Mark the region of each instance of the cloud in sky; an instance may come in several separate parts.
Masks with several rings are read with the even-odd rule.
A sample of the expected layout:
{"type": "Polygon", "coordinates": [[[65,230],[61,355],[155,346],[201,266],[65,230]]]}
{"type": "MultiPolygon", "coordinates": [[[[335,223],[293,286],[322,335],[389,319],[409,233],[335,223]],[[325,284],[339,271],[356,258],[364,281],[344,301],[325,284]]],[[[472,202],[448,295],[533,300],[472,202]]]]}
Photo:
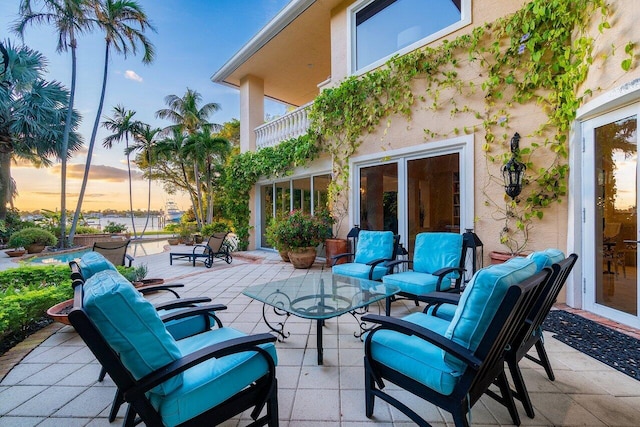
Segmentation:
{"type": "Polygon", "coordinates": [[[137,82],[141,83],[143,82],[143,78],[137,74],[137,73],[132,70],[126,70],[124,74],[124,76],[126,79],[133,80],[137,82]]]}
{"type": "MultiPolygon", "coordinates": [[[[90,181],[117,182],[126,182],[128,179],[127,171],[122,169],[103,165],[92,165],[90,171],[90,181]]],[[[82,180],[84,172],[84,164],[69,164],[67,168],[67,178],[82,180]]],[[[138,180],[142,179],[142,174],[138,172],[132,171],[132,180],[138,180]]],[[[60,165],[57,165],[50,169],[55,173],[60,174],[60,165]]]]}

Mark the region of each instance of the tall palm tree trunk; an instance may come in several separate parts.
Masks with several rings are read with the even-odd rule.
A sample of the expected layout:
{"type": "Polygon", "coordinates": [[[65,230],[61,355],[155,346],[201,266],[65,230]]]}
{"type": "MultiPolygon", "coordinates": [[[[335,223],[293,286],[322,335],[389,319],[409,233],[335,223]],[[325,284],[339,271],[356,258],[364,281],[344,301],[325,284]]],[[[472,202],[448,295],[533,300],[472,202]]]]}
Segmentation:
{"type": "Polygon", "coordinates": [[[201,229],[204,216],[203,200],[202,195],[201,183],[199,174],[199,170],[198,166],[197,161],[194,161],[194,174],[197,202],[198,203],[197,208],[196,221],[199,229],[200,227],[201,229]]]}
{"type": "Polygon", "coordinates": [[[87,156],[81,188],[78,199],[69,235],[69,241],[72,242],[74,237],[78,222],[86,189],[88,183],[88,179],[94,147],[105,97],[107,83],[109,52],[109,41],[106,43],[103,73],[102,88],[97,111],[88,148],[87,156]]]}
{"type": "Polygon", "coordinates": [[[128,133],[125,136],[125,146],[127,162],[128,176],[129,193],[130,209],[130,215],[132,223],[133,233],[134,239],[137,239],[137,235],[134,218],[133,204],[132,185],[131,167],[130,162],[129,144],[128,133]]]}
{"type": "Polygon", "coordinates": [[[77,66],[76,51],[76,41],[72,26],[70,32],[70,43],[72,59],[72,71],[69,104],[67,112],[62,144],[61,151],[61,206],[60,229],[60,240],[59,244],[61,248],[73,245],[71,241],[67,242],[66,237],[66,222],[67,218],[66,211],[66,185],[67,163],[69,136],[71,128],[72,118],[76,85],[76,70],[77,66]]]}
{"type": "Polygon", "coordinates": [[[12,147],[10,134],[0,134],[0,221],[5,220],[6,219],[7,209],[6,205],[11,198],[12,193],[11,176],[10,170],[12,154],[12,147]]]}

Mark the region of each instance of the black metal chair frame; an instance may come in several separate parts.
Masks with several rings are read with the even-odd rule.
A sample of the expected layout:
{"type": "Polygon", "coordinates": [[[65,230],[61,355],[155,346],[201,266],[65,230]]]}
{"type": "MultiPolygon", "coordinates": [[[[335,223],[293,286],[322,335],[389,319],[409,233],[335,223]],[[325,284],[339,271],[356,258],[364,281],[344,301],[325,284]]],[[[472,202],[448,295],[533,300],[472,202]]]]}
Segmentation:
{"type": "MultiPolygon", "coordinates": [[[[394,235],[394,246],[392,256],[390,259],[384,258],[376,259],[365,264],[370,266],[369,276],[369,280],[373,280],[373,276],[374,268],[379,265],[385,263],[386,263],[387,271],[386,275],[390,273],[393,267],[391,263],[397,258],[400,245],[400,235],[394,235]]],[[[335,266],[339,260],[347,258],[351,260],[355,259],[355,254],[357,243],[354,243],[354,252],[339,254],[332,256],[332,266],[335,266]]]]}
{"type": "Polygon", "coordinates": [[[212,248],[208,243],[194,245],[192,252],[189,253],[185,252],[184,253],[170,252],[170,265],[172,265],[174,259],[187,259],[195,267],[196,261],[203,261],[206,268],[211,268],[213,264],[214,258],[218,258],[224,260],[227,264],[231,263],[233,258],[231,254],[230,246],[225,240],[229,232],[222,232],[220,233],[215,233],[209,238],[213,237],[221,239],[220,247],[216,249],[212,248]]]}
{"type": "MultiPolygon", "coordinates": [[[[163,382],[198,364],[207,360],[245,351],[255,351],[264,357],[269,368],[267,374],[232,397],[181,425],[186,426],[216,425],[252,408],[251,416],[255,426],[278,426],[277,381],[275,375],[275,363],[266,350],[262,349],[259,345],[276,341],[272,334],[260,334],[238,338],[205,347],[157,370],[136,381],[122,363],[118,355],[100,333],[83,308],[83,282],[77,279],[73,281],[74,293],[74,307],[69,314],[69,320],[99,362],[107,371],[115,383],[124,400],[130,404],[123,425],[127,427],[143,422],[148,426],[163,426],[162,418],[147,398],[146,393],[163,382]],[[265,405],[267,409],[266,415],[258,418],[265,405]]],[[[209,312],[211,308],[205,306],[184,310],[163,318],[163,322],[209,312]]]]}
{"type": "MultiPolygon", "coordinates": [[[[512,392],[514,397],[521,401],[528,417],[534,418],[535,414],[519,365],[521,359],[526,358],[543,367],[549,379],[554,382],[555,378],[544,344],[542,329],[542,324],[548,315],[578,258],[577,254],[572,254],[563,260],[551,266],[552,274],[542,290],[538,299],[510,345],[505,352],[505,359],[509,368],[515,388],[512,392]],[[538,357],[533,356],[528,352],[535,346],[538,357]]],[[[426,298],[429,305],[424,309],[425,313],[432,305],[437,312],[438,305],[442,303],[457,304],[461,295],[438,293],[431,293],[426,298]]]]}
{"type": "MultiPolygon", "coordinates": [[[[462,284],[464,279],[466,252],[468,248],[463,239],[463,244],[461,254],[460,263],[458,267],[447,267],[439,269],[430,274],[439,278],[436,284],[436,292],[448,292],[457,294],[461,293],[463,289],[462,284]],[[442,283],[446,276],[453,272],[458,272],[459,276],[455,281],[453,287],[450,286],[442,290],[441,287],[442,283]]],[[[391,307],[391,303],[402,299],[406,299],[414,301],[416,307],[419,306],[419,302],[428,302],[429,300],[422,296],[417,295],[405,292],[398,292],[398,293],[386,299],[385,315],[390,316],[391,307]]],[[[413,260],[397,260],[389,263],[390,270],[389,275],[393,270],[393,269],[402,264],[406,264],[409,269],[413,264],[413,260]]]]}
{"type": "Polygon", "coordinates": [[[419,426],[430,426],[416,412],[397,399],[383,391],[385,379],[421,398],[451,413],[456,427],[469,427],[467,414],[480,397],[485,393],[505,406],[509,412],[514,424],[519,425],[520,420],[505,372],[505,348],[513,341],[522,323],[532,308],[550,274],[550,268],[543,271],[518,284],[510,286],[487,330],[477,348],[473,352],[451,340],[418,325],[388,316],[366,315],[361,320],[381,324],[369,333],[365,342],[365,405],[367,418],[373,415],[375,397],[378,397],[400,410],[419,426]],[[374,360],[371,356],[371,340],[377,331],[382,329],[393,330],[409,336],[414,335],[435,345],[449,353],[467,365],[451,395],[444,395],[374,360]],[[488,387],[496,383],[500,392],[500,396],[488,387]]]}
{"type": "MultiPolygon", "coordinates": [[[[183,298],[173,289],[184,287],[184,284],[178,283],[168,284],[152,285],[137,287],[136,290],[144,295],[160,291],[167,291],[173,294],[176,298],[175,300],[154,304],[155,310],[187,309],[197,307],[199,304],[212,302],[210,297],[201,297],[183,298]]],[[[197,313],[193,315],[201,315],[205,320],[205,330],[211,329],[212,325],[212,320],[218,327],[222,327],[222,323],[215,313],[218,311],[225,310],[227,307],[223,305],[211,305],[207,306],[211,311],[204,314],[197,313]]],[[[84,278],[81,272],[81,269],[76,261],[72,261],[69,263],[71,270],[72,287],[84,285],[84,278]]],[[[118,389],[113,400],[109,416],[109,422],[114,422],[120,407],[124,402],[124,398],[122,392],[118,389]]],[[[103,365],[98,378],[99,383],[103,381],[107,372],[103,365]]]]}
{"type": "Polygon", "coordinates": [[[92,250],[101,254],[115,265],[125,266],[126,261],[126,266],[131,267],[134,259],[131,255],[127,254],[126,251],[130,242],[130,238],[125,240],[116,240],[101,242],[95,242],[93,245],[92,250]],[[111,256],[114,254],[118,255],[117,262],[112,262],[116,260],[111,256]],[[118,251],[122,251],[122,258],[120,258],[118,251]]]}

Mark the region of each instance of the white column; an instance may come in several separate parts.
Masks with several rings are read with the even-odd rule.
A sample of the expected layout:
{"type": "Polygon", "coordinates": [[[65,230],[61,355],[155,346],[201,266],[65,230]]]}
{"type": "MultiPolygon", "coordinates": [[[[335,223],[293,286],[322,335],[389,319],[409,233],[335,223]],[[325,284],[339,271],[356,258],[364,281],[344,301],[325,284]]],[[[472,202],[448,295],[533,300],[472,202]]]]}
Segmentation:
{"type": "Polygon", "coordinates": [[[264,81],[256,76],[248,75],[240,79],[240,144],[241,152],[256,150],[256,141],[255,128],[264,123],[264,81]]]}

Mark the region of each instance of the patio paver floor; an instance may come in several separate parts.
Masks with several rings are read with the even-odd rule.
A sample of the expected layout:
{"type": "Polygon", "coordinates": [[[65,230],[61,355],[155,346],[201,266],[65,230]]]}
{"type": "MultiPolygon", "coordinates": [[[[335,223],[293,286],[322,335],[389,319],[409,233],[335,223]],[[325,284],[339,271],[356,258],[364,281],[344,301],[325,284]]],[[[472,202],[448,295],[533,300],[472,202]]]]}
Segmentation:
{"type": "MultiPolygon", "coordinates": [[[[0,376],[5,375],[0,384],[0,426],[113,426],[122,424],[124,406],[114,424],[108,424],[107,417],[115,388],[108,376],[102,383],[97,382],[100,366],[71,327],[52,325],[38,335],[48,337],[34,348],[37,337],[0,358],[0,376]]],[[[325,358],[323,367],[316,364],[315,327],[311,321],[291,316],[285,327],[292,335],[283,342],[277,342],[280,426],[411,426],[410,419],[377,398],[373,419],[368,419],[364,414],[362,343],[352,335],[359,328],[351,316],[328,319],[324,331],[325,358]]],[[[545,341],[556,375],[556,382],[547,380],[542,367],[523,360],[523,372],[536,412],[535,419],[529,419],[519,405],[523,426],[637,426],[640,419],[640,383],[633,379],[555,340],[548,333],[545,341]]],[[[180,293],[182,297],[209,296],[214,302],[227,305],[228,309],[219,313],[223,323],[248,333],[269,332],[262,319],[262,305],[240,293],[247,286],[306,273],[280,261],[276,253],[256,251],[235,257],[231,266],[216,260],[212,269],[177,261],[170,267],[167,253],[137,258],[134,264],[147,263],[150,277],[161,277],[186,284],[180,293]]],[[[512,425],[505,407],[484,396],[471,410],[471,424],[475,426],[493,426],[512,425]]],[[[390,384],[389,388],[436,427],[453,426],[449,415],[390,384]]],[[[394,303],[393,314],[402,315],[417,309],[411,304],[394,303]]],[[[247,425],[248,415],[243,414],[223,426],[247,425]]],[[[149,297],[156,302],[171,298],[166,292],[149,297]]],[[[312,268],[321,270],[320,263],[312,268]]]]}

